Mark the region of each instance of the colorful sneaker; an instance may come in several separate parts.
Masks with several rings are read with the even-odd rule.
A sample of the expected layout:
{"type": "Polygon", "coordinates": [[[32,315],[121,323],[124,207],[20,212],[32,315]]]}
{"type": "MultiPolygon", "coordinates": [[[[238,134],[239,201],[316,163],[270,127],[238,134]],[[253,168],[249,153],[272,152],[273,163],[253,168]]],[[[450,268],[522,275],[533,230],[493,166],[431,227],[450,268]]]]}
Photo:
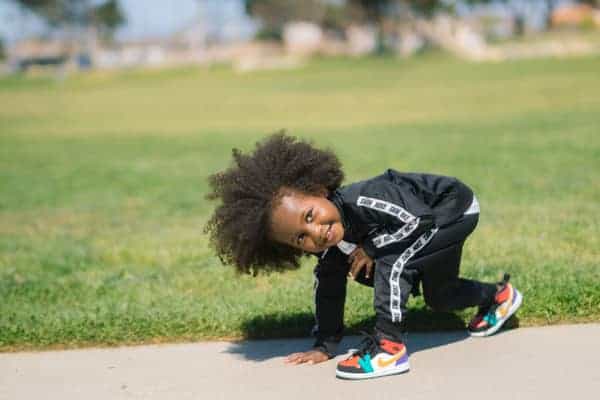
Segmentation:
{"type": "Polygon", "coordinates": [[[403,373],[409,370],[408,354],[405,345],[401,342],[396,342],[366,334],[366,337],[361,344],[361,349],[353,354],[347,359],[338,363],[336,370],[336,376],[340,378],[358,380],[403,373]]]}
{"type": "Polygon", "coordinates": [[[478,313],[474,317],[469,324],[468,328],[471,336],[480,337],[489,336],[497,332],[501,327],[517,310],[520,306],[523,298],[520,292],[518,291],[508,282],[510,278],[510,274],[505,274],[502,282],[498,283],[498,290],[494,298],[494,302],[491,306],[479,309],[478,313]]]}

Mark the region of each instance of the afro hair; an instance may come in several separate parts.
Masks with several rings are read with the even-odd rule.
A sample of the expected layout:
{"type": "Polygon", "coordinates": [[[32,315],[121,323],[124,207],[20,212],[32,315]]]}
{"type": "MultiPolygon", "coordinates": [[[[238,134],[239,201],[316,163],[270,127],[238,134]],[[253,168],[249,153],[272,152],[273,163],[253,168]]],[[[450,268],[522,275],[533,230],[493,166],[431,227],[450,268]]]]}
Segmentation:
{"type": "Polygon", "coordinates": [[[205,232],[210,235],[210,243],[224,264],[233,264],[239,272],[249,273],[261,270],[284,270],[298,267],[302,251],[283,244],[276,243],[268,238],[272,210],[283,188],[290,188],[307,194],[320,195],[325,191],[332,192],[340,186],[344,178],[340,162],[332,151],[317,149],[310,143],[285,134],[282,130],[257,143],[253,152],[246,154],[237,149],[232,150],[234,164],[224,171],[213,174],[209,178],[211,191],[206,198],[213,200],[221,200],[205,227],[205,232]]]}

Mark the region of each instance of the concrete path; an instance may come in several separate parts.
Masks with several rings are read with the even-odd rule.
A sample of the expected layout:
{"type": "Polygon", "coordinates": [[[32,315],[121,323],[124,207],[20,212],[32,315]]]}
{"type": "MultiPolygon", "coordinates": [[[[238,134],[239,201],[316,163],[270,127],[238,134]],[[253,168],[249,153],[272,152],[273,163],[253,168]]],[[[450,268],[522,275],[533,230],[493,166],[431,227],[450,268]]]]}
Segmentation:
{"type": "MultiPolygon", "coordinates": [[[[411,353],[411,371],[406,374],[366,381],[341,381],[334,377],[335,361],[316,365],[290,366],[283,364],[283,355],[305,349],[312,343],[307,339],[238,342],[217,342],[32,353],[0,353],[0,400],[40,399],[86,399],[199,399],[203,400],[232,399],[267,400],[318,399],[445,399],[477,400],[510,399],[599,399],[600,393],[600,324],[538,328],[521,328],[482,339],[469,338],[462,332],[426,334],[409,333],[407,344],[411,353]]],[[[358,337],[344,339],[344,349],[357,345],[358,337]]]]}

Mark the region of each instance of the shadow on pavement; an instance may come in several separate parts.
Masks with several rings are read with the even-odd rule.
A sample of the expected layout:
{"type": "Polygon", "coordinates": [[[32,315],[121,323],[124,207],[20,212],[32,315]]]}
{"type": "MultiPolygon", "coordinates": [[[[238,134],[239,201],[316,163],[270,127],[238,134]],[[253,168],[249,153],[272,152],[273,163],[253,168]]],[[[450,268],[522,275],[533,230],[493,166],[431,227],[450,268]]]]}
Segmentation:
{"type": "Polygon", "coordinates": [[[278,313],[261,315],[250,319],[243,322],[242,327],[244,334],[245,340],[233,343],[226,351],[227,353],[238,354],[246,359],[256,361],[263,361],[272,358],[285,356],[294,352],[305,351],[311,348],[314,338],[308,337],[314,323],[314,314],[307,312],[284,314],[278,313]],[[272,339],[270,340],[259,340],[261,339],[272,339]]]}
{"type": "Polygon", "coordinates": [[[306,338],[302,339],[278,339],[270,340],[248,341],[243,341],[232,343],[230,347],[225,350],[226,353],[239,355],[247,360],[258,361],[263,361],[278,357],[283,357],[295,352],[306,351],[310,349],[313,343],[313,338],[306,338]]]}
{"type": "MultiPolygon", "coordinates": [[[[314,339],[308,336],[314,323],[314,317],[311,312],[286,314],[265,314],[243,322],[244,335],[246,340],[233,343],[225,352],[232,354],[237,354],[248,360],[263,361],[277,357],[283,357],[294,352],[305,351],[311,349],[314,339]],[[272,339],[270,340],[255,340],[257,339],[272,339]]],[[[457,314],[435,312],[425,308],[409,310],[405,315],[404,334],[407,346],[411,354],[461,341],[469,337],[464,321],[457,314]]],[[[347,337],[351,335],[357,335],[361,330],[372,331],[375,321],[375,317],[369,317],[347,327],[346,332],[347,336],[342,342],[338,350],[338,354],[342,354],[356,348],[361,340],[360,336],[347,337]]],[[[518,320],[507,322],[508,327],[518,326],[518,320]]]]}

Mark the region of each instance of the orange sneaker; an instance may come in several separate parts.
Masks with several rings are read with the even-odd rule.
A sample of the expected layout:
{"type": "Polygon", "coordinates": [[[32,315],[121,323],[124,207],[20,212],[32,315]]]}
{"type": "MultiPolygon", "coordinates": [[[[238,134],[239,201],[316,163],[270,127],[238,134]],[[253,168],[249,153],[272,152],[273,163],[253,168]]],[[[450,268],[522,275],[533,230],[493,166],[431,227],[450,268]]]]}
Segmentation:
{"type": "Polygon", "coordinates": [[[396,342],[371,335],[365,334],[366,337],[361,344],[361,349],[353,354],[347,359],[338,363],[336,370],[336,376],[340,378],[358,380],[403,373],[409,370],[409,363],[407,350],[405,346],[402,342],[396,342]]]}
{"type": "Polygon", "coordinates": [[[491,306],[479,309],[478,313],[475,315],[469,324],[468,328],[471,336],[480,337],[490,336],[498,331],[502,326],[518,309],[522,305],[523,295],[518,291],[508,282],[510,278],[510,274],[505,274],[503,280],[498,285],[498,290],[494,298],[494,302],[491,306]]]}

